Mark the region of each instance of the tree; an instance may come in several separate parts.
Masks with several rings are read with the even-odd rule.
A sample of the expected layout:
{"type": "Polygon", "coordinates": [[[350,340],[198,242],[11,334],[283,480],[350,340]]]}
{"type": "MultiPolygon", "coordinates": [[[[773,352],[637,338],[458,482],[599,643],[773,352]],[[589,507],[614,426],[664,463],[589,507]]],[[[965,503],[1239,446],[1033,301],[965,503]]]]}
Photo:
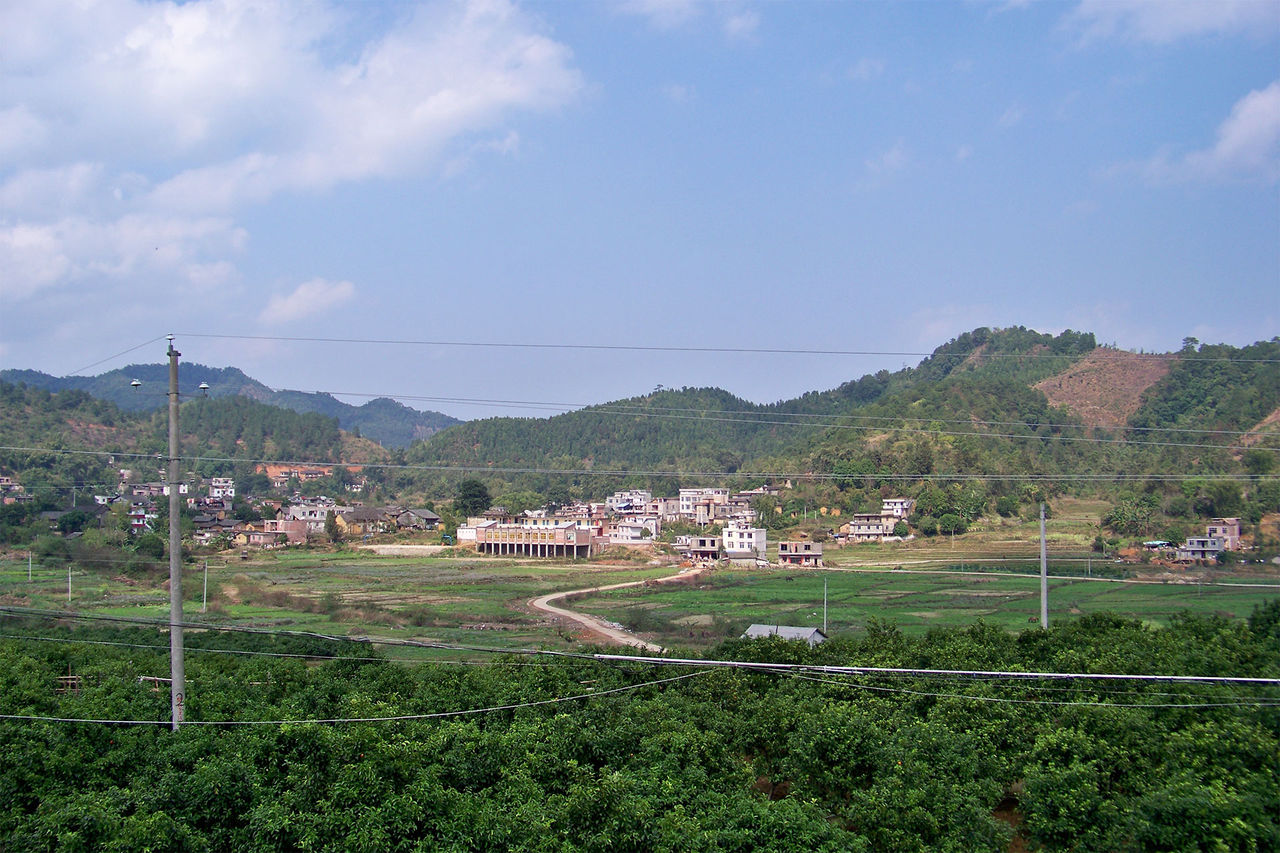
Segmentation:
{"type": "Polygon", "coordinates": [[[165,554],[165,541],[158,535],[150,532],[141,536],[137,541],[135,547],[135,551],[141,555],[151,557],[158,560],[163,558],[165,554]]]}
{"type": "Polygon", "coordinates": [[[1275,454],[1271,451],[1255,448],[1245,452],[1242,459],[1244,466],[1255,479],[1270,473],[1275,465],[1275,454]]]}
{"type": "Polygon", "coordinates": [[[553,512],[566,505],[572,502],[572,497],[566,484],[562,482],[553,482],[548,485],[544,492],[545,504],[549,510],[553,512]]]}
{"type": "Polygon", "coordinates": [[[324,528],[326,534],[332,542],[340,542],[342,539],[342,532],[337,522],[336,513],[331,509],[326,512],[324,528]]]}
{"type": "Polygon", "coordinates": [[[478,480],[468,479],[459,483],[455,496],[454,505],[461,514],[468,516],[478,515],[490,507],[492,503],[492,498],[486,486],[478,480]]]}

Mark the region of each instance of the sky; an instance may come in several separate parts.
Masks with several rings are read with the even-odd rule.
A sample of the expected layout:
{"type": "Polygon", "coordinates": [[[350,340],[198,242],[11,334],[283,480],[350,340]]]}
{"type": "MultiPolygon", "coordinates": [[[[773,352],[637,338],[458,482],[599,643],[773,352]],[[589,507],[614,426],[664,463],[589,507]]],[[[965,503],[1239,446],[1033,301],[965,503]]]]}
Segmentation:
{"type": "Polygon", "coordinates": [[[380,394],[463,418],[547,413],[509,400],[576,406],[644,394],[659,386],[717,386],[756,402],[773,402],[909,363],[975,326],[1094,331],[1100,342],[1143,351],[1176,351],[1185,337],[1240,345],[1280,335],[1280,2],[1088,0],[1073,2],[754,2],[750,0],[607,0],[392,2],[55,0],[0,4],[0,366],[69,375],[163,360],[168,332],[187,361],[238,368],[273,387],[342,393],[352,404],[380,394]]]}

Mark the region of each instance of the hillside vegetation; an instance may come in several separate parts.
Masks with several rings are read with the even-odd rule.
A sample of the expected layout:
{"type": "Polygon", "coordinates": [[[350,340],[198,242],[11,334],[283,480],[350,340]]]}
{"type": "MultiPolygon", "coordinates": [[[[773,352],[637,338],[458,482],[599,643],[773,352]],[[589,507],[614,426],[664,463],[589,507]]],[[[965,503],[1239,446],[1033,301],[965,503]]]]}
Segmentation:
{"type": "MultiPolygon", "coordinates": [[[[355,406],[340,401],[329,394],[272,389],[235,368],[212,368],[196,363],[184,363],[180,366],[180,392],[184,400],[196,400],[206,395],[198,387],[203,383],[208,385],[207,396],[211,398],[241,397],[304,414],[312,413],[335,419],[341,428],[355,432],[390,447],[403,447],[460,421],[442,413],[416,410],[390,399],[380,398],[355,406]]],[[[73,376],[61,378],[30,370],[0,370],[0,380],[53,391],[82,390],[99,399],[112,402],[123,411],[138,412],[160,410],[167,405],[168,369],[167,364],[134,364],[92,377],[73,376]],[[135,378],[143,384],[137,390],[130,385],[135,378]]]]}

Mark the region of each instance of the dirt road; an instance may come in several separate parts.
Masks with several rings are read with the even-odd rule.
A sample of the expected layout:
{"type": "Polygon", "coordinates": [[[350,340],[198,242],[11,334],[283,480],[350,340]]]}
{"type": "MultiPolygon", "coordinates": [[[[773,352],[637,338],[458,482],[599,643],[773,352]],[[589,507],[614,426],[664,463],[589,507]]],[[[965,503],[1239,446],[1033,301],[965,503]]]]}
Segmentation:
{"type": "Polygon", "coordinates": [[[702,572],[703,568],[685,569],[677,574],[649,581],[635,581],[554,593],[531,599],[528,603],[532,608],[575,623],[583,627],[595,638],[621,645],[626,645],[653,652],[663,652],[662,647],[639,638],[624,629],[593,615],[581,613],[557,606],[554,602],[571,596],[639,586],[649,583],[667,583],[691,578],[702,572]]]}

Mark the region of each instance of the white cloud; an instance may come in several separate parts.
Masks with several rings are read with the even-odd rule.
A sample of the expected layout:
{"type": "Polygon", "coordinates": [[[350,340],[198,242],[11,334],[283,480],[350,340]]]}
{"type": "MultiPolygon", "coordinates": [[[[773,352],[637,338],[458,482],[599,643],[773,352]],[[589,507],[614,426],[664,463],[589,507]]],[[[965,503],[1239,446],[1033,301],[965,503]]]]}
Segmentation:
{"type": "Polygon", "coordinates": [[[861,81],[867,81],[878,77],[883,73],[885,66],[884,61],[867,57],[863,57],[847,72],[850,79],[861,81]]]}
{"type": "Polygon", "coordinates": [[[624,12],[647,18],[652,26],[662,29],[672,29],[682,26],[698,16],[702,2],[698,0],[623,0],[620,7],[624,12]]]}
{"type": "Polygon", "coordinates": [[[957,148],[954,157],[957,162],[962,162],[968,159],[972,156],[973,150],[971,146],[967,145],[962,145],[957,148]]]}
{"type": "Polygon", "coordinates": [[[1018,104],[1009,106],[999,119],[998,123],[1001,128],[1009,128],[1014,126],[1021,122],[1025,114],[1025,110],[1018,104]]]}
{"type": "Polygon", "coordinates": [[[22,103],[15,106],[0,110],[0,161],[9,160],[25,153],[38,149],[47,141],[47,126],[22,103]]]}
{"type": "Polygon", "coordinates": [[[617,7],[621,12],[646,19],[651,27],[666,31],[686,28],[703,19],[706,11],[711,10],[711,18],[718,23],[724,35],[731,39],[745,40],[753,38],[759,28],[760,15],[741,0],[621,0],[617,7]]]}
{"type": "Polygon", "coordinates": [[[71,0],[61,3],[0,3],[0,248],[0,292],[14,299],[94,288],[108,304],[123,304],[140,292],[169,293],[176,282],[184,300],[195,301],[202,290],[239,280],[235,263],[249,236],[233,219],[239,210],[282,194],[321,191],[343,183],[442,172],[477,155],[502,156],[516,152],[520,137],[509,121],[521,112],[553,110],[571,102],[584,87],[569,51],[509,0],[445,0],[394,8],[385,20],[332,0],[302,3],[286,0],[71,0]]]}
{"type": "Polygon", "coordinates": [[[693,100],[695,96],[695,90],[693,86],[684,84],[669,84],[663,87],[662,92],[665,97],[675,103],[687,103],[693,100]]]}
{"type": "Polygon", "coordinates": [[[1144,164],[1142,170],[1149,179],[1159,182],[1187,180],[1259,180],[1265,183],[1280,182],[1280,81],[1275,81],[1264,89],[1251,91],[1234,105],[1229,116],[1219,125],[1214,146],[1178,157],[1163,152],[1144,164]]]}
{"type": "Polygon", "coordinates": [[[178,283],[188,294],[234,278],[234,267],[225,259],[241,252],[247,239],[245,231],[226,219],[211,217],[186,218],[169,215],[129,214],[107,222],[78,217],[66,217],[47,222],[0,224],[0,266],[7,274],[0,277],[0,297],[19,301],[52,288],[69,287],[117,288],[122,295],[133,297],[152,288],[166,288],[178,283]]]}
{"type": "Polygon", "coordinates": [[[273,295],[257,319],[264,325],[280,325],[325,312],[350,300],[355,294],[355,286],[349,281],[333,282],[317,278],[301,284],[287,295],[273,295]]]}
{"type": "Polygon", "coordinates": [[[1205,35],[1244,34],[1259,37],[1280,35],[1280,5],[1272,0],[1178,0],[1174,2],[1156,2],[1152,0],[1083,0],[1067,17],[1066,22],[1069,27],[1078,31],[1084,41],[1113,37],[1133,41],[1157,43],[1169,43],[1185,38],[1205,35]]]}
{"type": "Polygon", "coordinates": [[[759,26],[760,20],[758,13],[748,10],[733,12],[726,15],[723,25],[725,34],[731,38],[740,39],[747,39],[754,35],[759,26]]]}
{"type": "Polygon", "coordinates": [[[865,167],[873,176],[884,176],[901,171],[909,163],[909,156],[902,141],[898,141],[894,146],[877,156],[866,160],[865,167]]]}

